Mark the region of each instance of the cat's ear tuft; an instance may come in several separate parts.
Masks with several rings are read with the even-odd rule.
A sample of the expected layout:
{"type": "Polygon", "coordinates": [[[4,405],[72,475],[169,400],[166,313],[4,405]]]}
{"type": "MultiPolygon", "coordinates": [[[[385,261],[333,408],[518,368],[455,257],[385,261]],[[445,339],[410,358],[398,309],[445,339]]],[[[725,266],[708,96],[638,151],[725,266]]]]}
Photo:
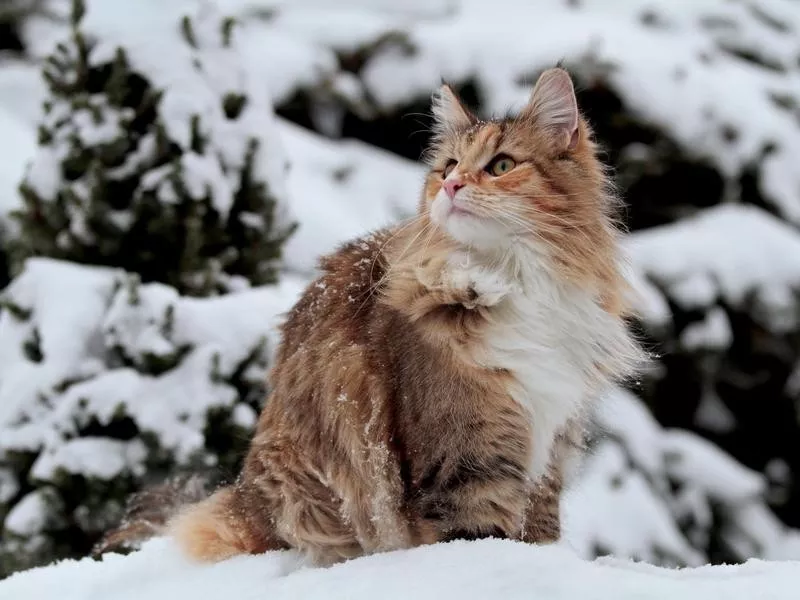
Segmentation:
{"type": "Polygon", "coordinates": [[[432,100],[432,111],[434,119],[433,127],[435,133],[442,134],[448,132],[452,132],[467,129],[477,122],[477,118],[467,109],[450,86],[444,83],[433,95],[432,100]]]}
{"type": "Polygon", "coordinates": [[[520,116],[533,122],[539,127],[551,132],[554,140],[562,150],[573,150],[579,140],[579,113],[573,84],[570,76],[567,71],[561,68],[552,68],[543,72],[537,82],[528,104],[523,110],[520,116]]]}

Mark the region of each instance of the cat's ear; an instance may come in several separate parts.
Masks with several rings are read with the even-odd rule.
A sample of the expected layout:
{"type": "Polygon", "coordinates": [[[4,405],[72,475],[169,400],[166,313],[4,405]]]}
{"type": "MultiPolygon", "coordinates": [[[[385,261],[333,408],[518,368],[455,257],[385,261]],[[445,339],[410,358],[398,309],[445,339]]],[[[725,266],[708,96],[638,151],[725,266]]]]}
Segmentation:
{"type": "Polygon", "coordinates": [[[433,94],[432,101],[432,111],[434,119],[433,129],[435,133],[442,134],[467,129],[477,122],[477,118],[467,109],[449,85],[443,83],[439,89],[433,94]]]}
{"type": "Polygon", "coordinates": [[[521,113],[520,117],[530,120],[540,127],[550,132],[554,140],[562,150],[569,150],[574,149],[578,142],[580,133],[579,124],[579,113],[573,84],[568,72],[561,68],[552,68],[543,72],[539,78],[532,93],[530,101],[521,113]]]}

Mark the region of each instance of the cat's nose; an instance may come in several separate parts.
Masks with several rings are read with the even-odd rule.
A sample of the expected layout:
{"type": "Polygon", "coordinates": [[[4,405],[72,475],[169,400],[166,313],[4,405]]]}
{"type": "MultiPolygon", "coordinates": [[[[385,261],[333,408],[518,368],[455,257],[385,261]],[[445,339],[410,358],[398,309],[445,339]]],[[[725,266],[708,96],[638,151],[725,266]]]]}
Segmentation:
{"type": "Polygon", "coordinates": [[[445,180],[443,186],[448,197],[452,200],[458,190],[464,187],[466,185],[459,179],[455,178],[445,180]]]}

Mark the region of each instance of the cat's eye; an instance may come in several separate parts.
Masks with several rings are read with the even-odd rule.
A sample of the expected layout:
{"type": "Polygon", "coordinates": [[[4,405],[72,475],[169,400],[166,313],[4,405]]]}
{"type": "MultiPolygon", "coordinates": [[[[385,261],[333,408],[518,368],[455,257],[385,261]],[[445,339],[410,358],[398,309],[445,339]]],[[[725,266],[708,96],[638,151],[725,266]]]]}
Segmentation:
{"type": "Polygon", "coordinates": [[[516,166],[516,162],[510,157],[502,154],[497,156],[487,165],[486,170],[488,172],[494,176],[500,176],[512,170],[516,166]]]}
{"type": "Polygon", "coordinates": [[[455,160],[451,159],[446,165],[443,171],[442,176],[443,179],[447,178],[452,171],[458,163],[455,160]]]}

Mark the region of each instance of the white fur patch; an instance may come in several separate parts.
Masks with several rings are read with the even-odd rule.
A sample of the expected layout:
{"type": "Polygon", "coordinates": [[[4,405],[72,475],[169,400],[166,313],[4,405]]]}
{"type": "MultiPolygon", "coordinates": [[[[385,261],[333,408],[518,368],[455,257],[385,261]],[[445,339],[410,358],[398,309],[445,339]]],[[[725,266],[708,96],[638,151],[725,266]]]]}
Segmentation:
{"type": "Polygon", "coordinates": [[[577,416],[608,382],[598,367],[619,375],[627,375],[640,354],[624,323],[602,309],[591,292],[568,283],[545,267],[545,258],[532,249],[521,245],[501,262],[472,253],[468,267],[472,281],[482,281],[493,290],[503,288],[509,292],[490,310],[490,326],[478,361],[488,367],[508,369],[518,382],[509,392],[529,413],[532,432],[532,453],[529,466],[529,475],[533,481],[545,473],[556,434],[564,427],[569,419],[577,416]],[[506,285],[498,284],[499,278],[505,279],[506,285]]]}

